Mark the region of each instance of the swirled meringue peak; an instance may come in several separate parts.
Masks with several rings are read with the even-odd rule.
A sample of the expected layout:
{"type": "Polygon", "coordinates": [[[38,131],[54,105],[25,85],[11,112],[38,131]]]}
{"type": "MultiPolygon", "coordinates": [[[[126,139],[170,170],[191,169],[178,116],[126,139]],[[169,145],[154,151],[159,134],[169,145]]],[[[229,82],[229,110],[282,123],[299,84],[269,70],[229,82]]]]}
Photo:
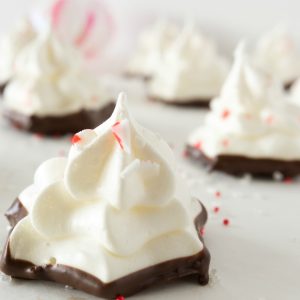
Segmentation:
{"type": "Polygon", "coordinates": [[[36,172],[34,184],[23,192],[19,198],[30,214],[17,224],[12,233],[9,242],[12,258],[29,261],[36,265],[46,264],[55,257],[55,263],[73,267],[93,275],[105,283],[110,282],[136,271],[173,259],[190,256],[201,252],[203,246],[195,230],[194,219],[201,211],[199,203],[191,198],[184,184],[174,170],[174,160],[172,152],[168,145],[158,136],[137,124],[128,111],[125,94],[120,94],[113,116],[95,130],[84,130],[75,135],[72,140],[73,143],[68,158],[56,158],[43,163],[36,172]]]}
{"type": "Polygon", "coordinates": [[[35,38],[36,34],[34,27],[28,18],[24,18],[18,22],[11,32],[7,33],[3,38],[0,43],[0,84],[4,84],[8,82],[13,76],[15,71],[15,62],[18,55],[31,41],[35,38]]]}
{"type": "Polygon", "coordinates": [[[111,100],[106,90],[98,78],[88,72],[85,68],[81,57],[78,51],[74,46],[59,39],[48,25],[47,30],[42,31],[19,54],[15,64],[15,74],[13,79],[6,88],[4,94],[4,104],[6,108],[26,115],[45,116],[59,116],[77,112],[84,109],[98,109],[106,105],[111,100]]]}
{"type": "Polygon", "coordinates": [[[254,158],[270,158],[286,160],[300,159],[300,112],[298,108],[289,104],[284,94],[280,83],[264,73],[262,73],[253,67],[248,56],[245,52],[245,46],[242,42],[236,51],[234,64],[222,89],[220,96],[214,99],[211,105],[211,110],[208,115],[203,126],[189,136],[188,144],[192,146],[197,146],[207,157],[214,158],[220,155],[239,155],[254,158]]]}
{"type": "Polygon", "coordinates": [[[176,39],[180,32],[179,27],[173,23],[166,21],[157,21],[154,25],[143,32],[140,37],[138,43],[136,51],[131,59],[128,64],[126,71],[127,74],[132,75],[141,76],[147,78],[151,77],[155,71],[159,68],[163,56],[172,42],[176,39]]]}
{"type": "Polygon", "coordinates": [[[292,82],[296,79],[300,77],[300,52],[293,38],[283,26],[279,26],[270,32],[264,35],[259,39],[253,54],[253,59],[256,64],[263,70],[276,77],[283,83],[288,84],[292,82]]]}
{"type": "Polygon", "coordinates": [[[219,54],[214,43],[198,31],[193,24],[187,24],[183,29],[178,37],[168,49],[159,67],[154,74],[149,87],[149,93],[150,97],[171,102],[183,102],[209,101],[219,93],[229,69],[229,65],[226,59],[219,54]]]}

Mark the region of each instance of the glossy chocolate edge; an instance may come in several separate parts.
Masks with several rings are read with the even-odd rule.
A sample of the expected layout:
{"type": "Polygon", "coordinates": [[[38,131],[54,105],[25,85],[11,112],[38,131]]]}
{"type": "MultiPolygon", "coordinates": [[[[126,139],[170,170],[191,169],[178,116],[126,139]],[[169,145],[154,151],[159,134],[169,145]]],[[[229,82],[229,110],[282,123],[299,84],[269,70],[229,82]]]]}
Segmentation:
{"type": "Polygon", "coordinates": [[[26,216],[27,216],[28,212],[27,210],[19,199],[17,198],[8,209],[5,214],[6,218],[7,218],[10,225],[10,226],[14,227],[18,222],[26,216]]]}
{"type": "MultiPolygon", "coordinates": [[[[209,274],[210,254],[205,246],[201,252],[195,255],[167,261],[138,271],[109,283],[104,283],[94,276],[78,269],[63,265],[46,265],[38,266],[26,261],[12,258],[9,247],[9,235],[1,258],[0,269],[6,274],[15,278],[26,279],[51,281],[63,284],[96,296],[111,299],[115,299],[116,295],[130,296],[139,292],[144,289],[156,284],[167,283],[173,280],[185,277],[193,276],[197,277],[199,285],[206,285],[209,280],[209,274]]],[[[204,206],[199,202],[202,208],[201,213],[195,218],[195,226],[201,241],[203,241],[200,232],[207,220],[207,212],[204,206]]],[[[17,212],[17,207],[24,208],[17,199],[8,211],[10,211],[10,215],[15,214],[13,220],[22,219],[24,215],[17,212]]]]}
{"type": "Polygon", "coordinates": [[[30,132],[39,133],[47,135],[75,133],[84,129],[89,128],[94,128],[103,122],[110,117],[115,107],[115,104],[112,100],[111,102],[97,110],[84,110],[66,115],[58,116],[46,116],[42,117],[36,116],[27,116],[15,111],[9,110],[4,110],[4,115],[13,126],[20,129],[30,132]]]}
{"type": "Polygon", "coordinates": [[[300,175],[300,160],[281,160],[277,159],[255,158],[251,158],[243,156],[237,155],[220,155],[214,158],[210,158],[205,155],[201,150],[189,145],[186,146],[187,156],[191,159],[199,163],[210,171],[220,171],[236,176],[241,176],[246,174],[250,174],[254,176],[254,177],[270,179],[272,178],[275,172],[279,172],[283,175],[288,177],[292,177],[300,175]]]}
{"type": "Polygon", "coordinates": [[[169,99],[167,100],[163,98],[156,97],[149,95],[148,94],[148,99],[151,101],[163,103],[167,105],[171,105],[181,107],[186,107],[205,108],[209,108],[210,103],[212,98],[199,98],[184,100],[185,101],[178,99],[169,99]]]}

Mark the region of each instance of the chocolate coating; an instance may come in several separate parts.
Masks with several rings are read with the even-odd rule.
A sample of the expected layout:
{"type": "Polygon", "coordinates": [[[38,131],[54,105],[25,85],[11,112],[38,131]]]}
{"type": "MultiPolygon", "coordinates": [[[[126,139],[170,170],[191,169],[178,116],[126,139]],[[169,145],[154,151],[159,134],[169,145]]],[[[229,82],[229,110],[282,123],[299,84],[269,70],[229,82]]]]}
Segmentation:
{"type": "Polygon", "coordinates": [[[152,76],[148,75],[144,75],[136,73],[128,72],[124,72],[123,75],[125,78],[130,79],[140,79],[146,82],[150,81],[152,76]]]}
{"type": "Polygon", "coordinates": [[[17,198],[12,204],[6,212],[5,215],[8,220],[10,225],[13,227],[22,219],[28,214],[27,210],[23,205],[21,201],[17,198]]]}
{"type": "Polygon", "coordinates": [[[170,99],[166,100],[162,98],[151,96],[150,95],[148,96],[149,100],[159,102],[166,104],[182,107],[186,107],[205,108],[209,108],[209,106],[211,99],[209,98],[201,98],[185,100],[175,99],[170,99]]]}
{"type": "Polygon", "coordinates": [[[296,176],[300,174],[300,161],[296,160],[281,160],[277,159],[255,158],[251,158],[243,156],[235,155],[220,155],[213,159],[206,156],[202,151],[191,146],[187,146],[187,155],[192,159],[198,162],[209,169],[211,171],[215,170],[220,171],[236,176],[240,176],[246,174],[250,174],[256,177],[271,178],[275,172],[280,172],[285,176],[292,177],[296,176]]]}
{"type": "MultiPolygon", "coordinates": [[[[10,276],[15,278],[51,281],[74,287],[74,288],[96,296],[103,297],[109,299],[115,299],[117,295],[122,295],[126,297],[135,294],[148,287],[156,284],[167,283],[172,280],[192,276],[196,277],[200,285],[206,285],[209,280],[208,270],[209,272],[210,254],[205,246],[202,251],[192,256],[180,258],[164,262],[138,271],[109,283],[104,283],[94,276],[78,269],[64,265],[57,264],[53,265],[49,264],[45,265],[37,266],[27,261],[12,258],[9,246],[9,237],[8,237],[4,251],[1,258],[0,267],[1,271],[10,276]]],[[[201,240],[202,239],[199,233],[200,229],[204,226],[207,220],[207,211],[201,204],[202,210],[195,220],[195,226],[201,240]]],[[[5,215],[14,216],[13,221],[20,220],[24,217],[23,214],[17,212],[17,208],[23,209],[18,198],[8,211],[12,212],[5,215]]]]}
{"type": "Polygon", "coordinates": [[[2,95],[8,83],[7,82],[5,83],[0,84],[0,95],[2,95]]]}
{"type": "Polygon", "coordinates": [[[4,116],[8,119],[13,126],[26,131],[45,134],[47,135],[60,134],[75,133],[84,129],[89,128],[94,128],[103,122],[110,117],[113,111],[115,106],[115,102],[111,102],[104,107],[97,110],[84,110],[66,115],[60,116],[46,116],[42,117],[36,116],[27,116],[15,111],[7,110],[4,112],[4,116]]]}

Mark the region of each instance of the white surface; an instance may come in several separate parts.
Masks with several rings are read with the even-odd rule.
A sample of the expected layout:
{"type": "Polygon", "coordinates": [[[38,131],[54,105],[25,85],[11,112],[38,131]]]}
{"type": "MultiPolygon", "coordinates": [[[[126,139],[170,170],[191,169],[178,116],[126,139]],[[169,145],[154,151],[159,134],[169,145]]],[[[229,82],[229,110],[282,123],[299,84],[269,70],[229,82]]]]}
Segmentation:
{"type": "MultiPolygon", "coordinates": [[[[147,290],[131,299],[172,299],[243,300],[253,299],[278,300],[287,299],[296,300],[300,298],[299,280],[300,268],[300,224],[299,220],[300,208],[299,194],[300,188],[299,182],[288,184],[270,181],[247,181],[217,174],[207,175],[197,167],[182,157],[182,150],[187,134],[202,122],[204,111],[167,106],[157,103],[131,101],[133,113],[140,123],[152,130],[159,132],[173,145],[182,172],[187,178],[193,194],[203,200],[211,214],[206,230],[205,239],[212,256],[211,270],[214,274],[211,278],[211,284],[202,288],[192,281],[184,281],[147,290]],[[212,207],[217,204],[221,207],[219,214],[211,213],[212,207]],[[231,224],[227,227],[222,225],[223,218],[229,218],[231,224]],[[217,191],[221,191],[221,197],[217,199],[213,194],[217,191]]],[[[40,139],[35,136],[19,132],[9,127],[2,120],[0,126],[1,145],[0,150],[0,210],[1,216],[21,190],[32,182],[35,169],[44,160],[69,149],[70,141],[68,137],[57,139],[40,139]]],[[[6,282],[0,279],[0,299],[19,300],[21,296],[23,300],[85,300],[94,298],[88,295],[50,283],[19,281],[6,282]]],[[[0,217],[0,234],[2,245],[4,242],[7,223],[4,217],[0,217]]]]}

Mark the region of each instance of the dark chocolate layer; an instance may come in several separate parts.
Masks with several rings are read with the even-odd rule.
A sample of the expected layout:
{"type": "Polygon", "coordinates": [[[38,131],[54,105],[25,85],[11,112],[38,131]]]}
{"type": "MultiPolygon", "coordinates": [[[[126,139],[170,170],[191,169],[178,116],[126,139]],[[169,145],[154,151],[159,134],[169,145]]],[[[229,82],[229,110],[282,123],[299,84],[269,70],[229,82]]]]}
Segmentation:
{"type": "MultiPolygon", "coordinates": [[[[96,296],[103,297],[109,299],[115,299],[117,295],[130,296],[146,288],[155,284],[167,283],[173,280],[185,277],[193,276],[197,278],[199,285],[206,285],[209,280],[208,270],[209,272],[210,255],[206,247],[200,252],[195,255],[172,260],[161,263],[130,274],[112,282],[106,284],[102,282],[97,278],[92,275],[75,268],[63,265],[48,265],[37,266],[27,261],[12,258],[10,252],[8,237],[4,251],[1,258],[0,268],[2,272],[15,278],[41,280],[51,281],[74,287],[74,288],[96,296]]],[[[202,211],[195,220],[195,226],[201,240],[202,239],[199,233],[207,221],[207,212],[202,205],[202,211]]],[[[16,211],[18,207],[22,207],[18,204],[19,200],[16,200],[13,206],[12,212],[16,211]]],[[[18,216],[22,219],[22,215],[14,212],[14,220],[17,220],[18,216]]]]}
{"type": "Polygon", "coordinates": [[[170,99],[166,100],[162,98],[150,96],[148,96],[149,100],[154,101],[160,102],[166,104],[175,105],[173,106],[188,107],[205,108],[209,108],[209,106],[211,99],[207,98],[201,98],[185,100],[175,99],[170,99]]]}
{"type": "Polygon", "coordinates": [[[151,76],[150,75],[146,76],[148,75],[137,74],[139,73],[124,72],[123,75],[125,78],[132,79],[140,79],[146,82],[150,80],[151,80],[151,76]]]}
{"type": "Polygon", "coordinates": [[[112,102],[103,107],[97,110],[82,110],[78,112],[66,115],[60,116],[47,116],[43,117],[35,116],[27,116],[17,112],[10,110],[4,112],[4,116],[17,128],[31,132],[40,133],[48,135],[58,134],[75,133],[84,129],[90,128],[94,128],[109,118],[113,111],[116,104],[112,102]]]}
{"type": "Polygon", "coordinates": [[[5,87],[6,89],[7,83],[3,83],[1,84],[0,85],[0,94],[1,96],[3,94],[5,87]]]}
{"type": "Polygon", "coordinates": [[[259,177],[271,178],[275,172],[280,172],[285,176],[292,177],[296,176],[300,174],[300,161],[296,160],[286,160],[259,158],[251,158],[243,156],[233,155],[220,155],[213,159],[208,157],[200,150],[196,148],[191,146],[187,146],[187,155],[194,160],[200,163],[211,171],[216,170],[224,172],[232,175],[239,176],[246,174],[250,174],[254,176],[259,177]]]}
{"type": "Polygon", "coordinates": [[[6,212],[5,215],[8,220],[10,225],[13,227],[22,219],[28,214],[27,210],[26,209],[18,198],[12,203],[12,204],[6,212]]]}
{"type": "Polygon", "coordinates": [[[296,79],[294,80],[292,80],[288,82],[284,83],[284,89],[287,91],[289,91],[294,83],[295,83],[296,79]]]}

